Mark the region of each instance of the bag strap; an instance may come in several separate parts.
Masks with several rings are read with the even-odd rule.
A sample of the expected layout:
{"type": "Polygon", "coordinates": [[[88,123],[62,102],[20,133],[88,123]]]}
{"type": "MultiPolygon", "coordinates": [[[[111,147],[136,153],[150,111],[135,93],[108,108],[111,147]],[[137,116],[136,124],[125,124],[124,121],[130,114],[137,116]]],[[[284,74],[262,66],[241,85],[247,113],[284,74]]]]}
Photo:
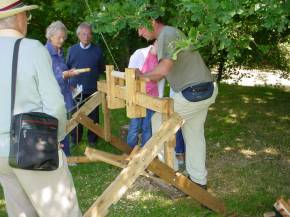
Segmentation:
{"type": "Polygon", "coordinates": [[[16,40],[14,47],[13,55],[12,66],[12,72],[11,89],[11,122],[14,112],[15,97],[16,87],[17,69],[18,61],[18,56],[20,43],[23,38],[20,38],[16,40]]]}

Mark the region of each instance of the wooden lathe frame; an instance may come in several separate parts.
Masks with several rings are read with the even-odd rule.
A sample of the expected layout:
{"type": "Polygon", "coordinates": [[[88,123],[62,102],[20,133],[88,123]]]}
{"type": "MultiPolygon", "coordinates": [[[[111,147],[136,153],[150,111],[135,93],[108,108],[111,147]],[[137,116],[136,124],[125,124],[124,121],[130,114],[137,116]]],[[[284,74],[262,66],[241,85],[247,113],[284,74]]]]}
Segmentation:
{"type": "Polygon", "coordinates": [[[85,163],[101,161],[119,167],[123,169],[119,175],[94,203],[84,215],[84,217],[102,217],[106,215],[110,206],[118,201],[126,191],[127,189],[131,187],[139,175],[144,174],[144,170],[148,169],[163,180],[179,189],[199,202],[214,211],[224,214],[225,210],[224,204],[180,173],[173,171],[173,158],[175,142],[175,134],[182,125],[183,121],[181,117],[173,111],[173,101],[169,98],[157,98],[146,95],[145,86],[146,80],[140,80],[135,78],[135,69],[126,69],[125,72],[115,72],[113,66],[109,65],[106,68],[106,80],[98,82],[98,90],[78,111],[74,113],[67,126],[67,133],[71,132],[78,124],[81,124],[120,150],[125,153],[122,155],[116,155],[87,147],[85,151],[85,156],[72,157],[68,158],[69,162],[85,163]],[[136,148],[132,151],[130,147],[121,139],[111,134],[111,128],[110,109],[125,108],[129,118],[145,117],[147,108],[162,114],[163,122],[158,132],[153,135],[143,148],[136,148]],[[94,123],[88,116],[95,108],[101,104],[104,116],[104,127],[94,123]],[[159,161],[156,157],[158,153],[163,147],[164,144],[165,163],[159,161]]]}

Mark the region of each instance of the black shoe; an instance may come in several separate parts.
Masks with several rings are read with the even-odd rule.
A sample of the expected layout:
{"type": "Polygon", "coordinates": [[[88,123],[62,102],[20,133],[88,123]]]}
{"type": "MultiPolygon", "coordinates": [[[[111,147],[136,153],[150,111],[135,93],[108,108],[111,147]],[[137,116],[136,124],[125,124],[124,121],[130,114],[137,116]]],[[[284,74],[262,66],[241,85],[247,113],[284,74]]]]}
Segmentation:
{"type": "Polygon", "coordinates": [[[194,183],[205,190],[207,190],[207,185],[203,185],[195,182],[192,183],[194,183]]]}
{"type": "Polygon", "coordinates": [[[193,183],[197,185],[205,190],[207,190],[207,185],[206,184],[204,185],[197,183],[192,180],[191,179],[189,175],[188,174],[188,179],[193,182],[193,183]]]}

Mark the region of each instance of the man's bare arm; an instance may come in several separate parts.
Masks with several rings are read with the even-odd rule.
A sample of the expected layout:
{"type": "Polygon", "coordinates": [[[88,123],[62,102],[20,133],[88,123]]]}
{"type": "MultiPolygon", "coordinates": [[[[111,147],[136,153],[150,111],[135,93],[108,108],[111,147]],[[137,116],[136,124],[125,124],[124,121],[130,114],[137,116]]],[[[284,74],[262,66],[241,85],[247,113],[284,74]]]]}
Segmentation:
{"type": "Polygon", "coordinates": [[[139,77],[148,78],[149,80],[158,81],[160,80],[168,74],[171,70],[173,66],[173,60],[169,59],[162,59],[159,63],[153,70],[148,73],[144,74],[138,74],[139,77]]]}

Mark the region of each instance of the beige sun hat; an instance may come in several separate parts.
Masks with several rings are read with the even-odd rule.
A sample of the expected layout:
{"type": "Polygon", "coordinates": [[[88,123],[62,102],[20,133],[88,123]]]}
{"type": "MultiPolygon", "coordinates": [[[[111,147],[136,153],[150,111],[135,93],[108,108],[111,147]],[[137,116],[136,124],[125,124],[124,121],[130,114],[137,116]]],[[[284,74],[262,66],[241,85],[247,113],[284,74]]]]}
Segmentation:
{"type": "Polygon", "coordinates": [[[0,0],[0,19],[2,19],[20,13],[24,11],[26,11],[38,8],[38,6],[36,5],[26,5],[20,0],[0,0]]]}

